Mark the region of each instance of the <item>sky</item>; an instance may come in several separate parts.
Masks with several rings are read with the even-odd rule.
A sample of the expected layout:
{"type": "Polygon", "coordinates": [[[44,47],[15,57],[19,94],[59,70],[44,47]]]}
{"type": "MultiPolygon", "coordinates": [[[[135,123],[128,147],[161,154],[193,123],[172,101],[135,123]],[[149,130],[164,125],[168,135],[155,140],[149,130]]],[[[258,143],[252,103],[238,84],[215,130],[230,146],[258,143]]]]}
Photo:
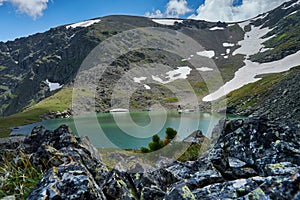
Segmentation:
{"type": "Polygon", "coordinates": [[[229,22],[246,20],[268,11],[289,0],[113,0],[109,1],[99,0],[0,0],[0,41],[4,41],[13,40],[17,38],[27,36],[39,32],[43,32],[57,26],[67,24],[78,22],[93,18],[116,14],[133,15],[157,18],[185,18],[200,19],[210,21],[222,21],[229,22]]]}

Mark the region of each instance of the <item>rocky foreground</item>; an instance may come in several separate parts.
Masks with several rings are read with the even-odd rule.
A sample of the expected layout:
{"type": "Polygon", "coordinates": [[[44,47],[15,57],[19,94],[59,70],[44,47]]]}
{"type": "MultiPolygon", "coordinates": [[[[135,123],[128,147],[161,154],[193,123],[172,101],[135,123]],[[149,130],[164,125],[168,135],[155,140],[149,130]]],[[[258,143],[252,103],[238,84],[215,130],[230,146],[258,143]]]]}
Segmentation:
{"type": "MultiPolygon", "coordinates": [[[[30,194],[28,199],[145,199],[265,199],[300,199],[300,124],[290,124],[271,121],[263,117],[254,117],[246,120],[221,120],[219,124],[214,131],[214,136],[219,136],[216,144],[204,155],[197,160],[184,163],[176,161],[168,166],[151,172],[137,173],[122,172],[115,169],[109,170],[102,161],[97,150],[93,146],[87,138],[79,138],[71,134],[67,126],[62,126],[53,132],[40,127],[35,128],[30,136],[26,137],[18,148],[31,157],[32,163],[43,167],[46,172],[37,186],[30,194]]],[[[2,148],[16,148],[17,143],[2,143],[2,148]]]]}

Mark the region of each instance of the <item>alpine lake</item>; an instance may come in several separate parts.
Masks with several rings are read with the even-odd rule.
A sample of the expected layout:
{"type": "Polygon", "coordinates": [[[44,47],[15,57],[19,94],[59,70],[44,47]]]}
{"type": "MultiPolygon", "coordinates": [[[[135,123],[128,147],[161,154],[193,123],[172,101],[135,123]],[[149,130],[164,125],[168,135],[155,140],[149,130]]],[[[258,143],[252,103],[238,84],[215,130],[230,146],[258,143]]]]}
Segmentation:
{"type": "Polygon", "coordinates": [[[236,116],[226,116],[223,114],[213,113],[215,114],[207,113],[192,112],[184,113],[180,113],[176,111],[143,111],[141,112],[131,112],[109,113],[102,113],[90,115],[84,115],[76,117],[46,120],[32,124],[13,128],[11,135],[30,134],[32,130],[35,126],[43,126],[49,130],[53,130],[62,125],[68,125],[74,134],[81,136],[88,136],[93,145],[98,148],[110,148],[133,149],[138,149],[143,146],[147,146],[154,134],[158,134],[160,138],[164,138],[166,128],[170,127],[176,130],[177,132],[176,140],[181,141],[197,130],[201,130],[205,136],[210,136],[211,132],[220,119],[226,117],[231,118],[239,118],[236,116]]]}

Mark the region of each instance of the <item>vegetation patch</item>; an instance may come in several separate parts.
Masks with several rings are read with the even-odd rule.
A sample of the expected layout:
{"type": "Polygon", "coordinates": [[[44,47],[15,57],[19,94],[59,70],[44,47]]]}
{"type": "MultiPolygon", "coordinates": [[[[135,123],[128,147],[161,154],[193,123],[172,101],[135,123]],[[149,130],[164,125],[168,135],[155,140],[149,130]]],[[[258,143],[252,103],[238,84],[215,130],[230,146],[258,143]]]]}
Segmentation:
{"type": "Polygon", "coordinates": [[[41,179],[43,175],[43,173],[41,169],[32,165],[29,158],[25,154],[21,152],[5,152],[7,153],[2,152],[0,160],[1,160],[0,165],[0,199],[7,196],[15,196],[16,199],[26,199],[29,194],[36,186],[41,179]]]}
{"type": "Polygon", "coordinates": [[[177,135],[177,131],[171,128],[167,128],[166,131],[166,135],[164,139],[162,141],[160,138],[157,134],[153,135],[152,140],[153,141],[148,144],[148,148],[144,147],[140,147],[142,148],[140,149],[142,153],[147,153],[151,152],[156,151],[164,147],[170,143],[176,136],[177,135]]]}
{"type": "Polygon", "coordinates": [[[59,112],[63,111],[67,109],[71,106],[72,98],[72,93],[73,89],[71,88],[63,88],[55,94],[47,98],[32,106],[27,108],[23,111],[19,113],[6,117],[0,118],[0,138],[3,137],[8,137],[11,131],[10,127],[20,126],[37,122],[41,120],[40,117],[49,111],[59,112]]]}

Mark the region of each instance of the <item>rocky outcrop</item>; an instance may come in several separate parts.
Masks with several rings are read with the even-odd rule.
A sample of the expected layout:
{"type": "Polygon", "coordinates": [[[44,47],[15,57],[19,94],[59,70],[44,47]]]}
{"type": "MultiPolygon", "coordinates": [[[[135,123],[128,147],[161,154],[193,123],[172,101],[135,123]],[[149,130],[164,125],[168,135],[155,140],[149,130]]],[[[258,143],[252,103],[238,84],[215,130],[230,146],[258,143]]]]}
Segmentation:
{"type": "MultiPolygon", "coordinates": [[[[116,169],[108,170],[97,151],[87,138],[79,138],[73,135],[65,125],[54,131],[49,131],[41,127],[37,127],[33,130],[31,135],[25,138],[19,147],[25,154],[30,155],[32,164],[41,166],[45,171],[43,178],[27,199],[165,199],[299,199],[300,195],[300,124],[281,123],[269,120],[266,116],[241,120],[224,120],[219,123],[219,127],[215,128],[214,137],[218,142],[204,155],[195,161],[183,162],[174,161],[167,164],[162,167],[150,172],[131,173],[130,171],[120,171],[116,169]]],[[[194,136],[202,136],[198,130],[194,136]]]]}
{"type": "Polygon", "coordinates": [[[72,111],[71,109],[67,109],[61,112],[57,112],[51,111],[46,112],[42,117],[41,115],[41,119],[46,120],[50,119],[63,118],[68,118],[72,116],[72,111]]]}

